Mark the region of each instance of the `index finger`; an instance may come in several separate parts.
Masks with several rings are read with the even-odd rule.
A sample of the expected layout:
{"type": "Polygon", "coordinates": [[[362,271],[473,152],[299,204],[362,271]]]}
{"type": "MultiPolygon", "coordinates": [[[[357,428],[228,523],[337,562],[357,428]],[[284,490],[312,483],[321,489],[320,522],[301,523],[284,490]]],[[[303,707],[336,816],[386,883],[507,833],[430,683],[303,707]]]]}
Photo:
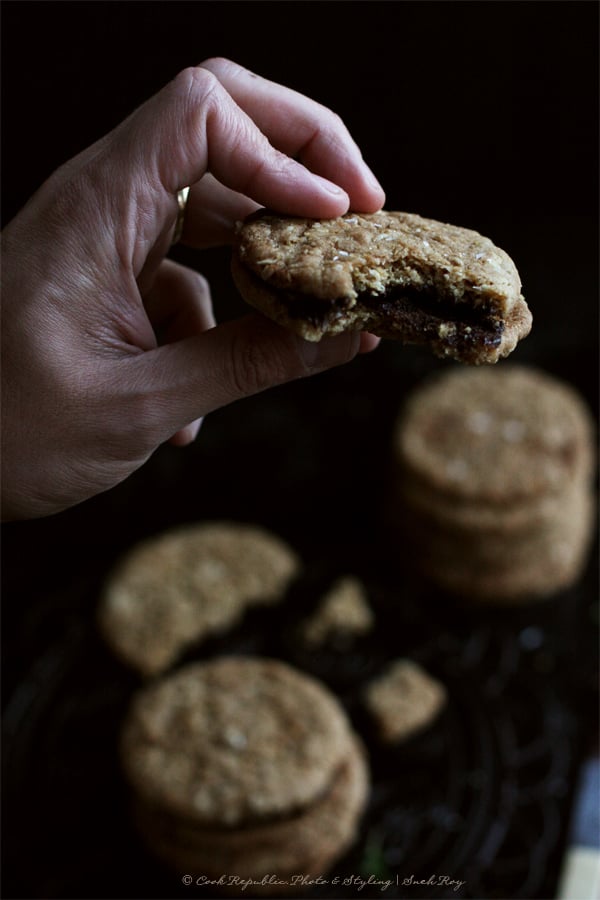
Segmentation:
{"type": "Polygon", "coordinates": [[[340,117],[330,109],[300,93],[257,75],[234,62],[223,58],[212,58],[203,62],[200,67],[212,72],[234,100],[250,117],[276,148],[290,157],[297,157],[312,171],[342,187],[349,196],[351,209],[362,212],[375,212],[383,206],[385,195],[381,186],[365,162],[359,148],[340,117]]]}

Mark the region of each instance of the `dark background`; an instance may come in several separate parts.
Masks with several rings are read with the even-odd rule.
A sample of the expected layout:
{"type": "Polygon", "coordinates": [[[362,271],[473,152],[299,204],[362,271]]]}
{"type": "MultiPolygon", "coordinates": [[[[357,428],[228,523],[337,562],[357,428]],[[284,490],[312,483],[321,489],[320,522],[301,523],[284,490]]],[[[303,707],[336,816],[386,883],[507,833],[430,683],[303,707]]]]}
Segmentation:
{"type": "MultiPolygon", "coordinates": [[[[2,217],[5,224],[54,168],[102,135],[185,67],[219,54],[327,104],[342,116],[387,193],[387,206],[470,227],[489,236],[515,259],[534,318],[533,333],[514,351],[513,360],[536,364],[572,383],[598,411],[598,4],[591,2],[10,2],[2,2],[2,217]]],[[[114,559],[137,539],[186,520],[230,517],[261,522],[291,540],[307,561],[323,560],[340,569],[373,565],[378,553],[378,503],[386,492],[385,469],[391,428],[401,401],[412,385],[441,364],[423,350],[388,345],[342,369],[235,404],[208,417],[197,443],[187,450],[161,447],[145,467],[113,491],[50,519],[4,525],[2,536],[3,622],[3,692],[11,740],[43,748],[47,725],[23,733],[23,721],[35,721],[57,702],[53,687],[62,651],[54,651],[70,628],[91,621],[101,582],[114,559]],[[28,720],[14,711],[29,690],[28,720]]],[[[245,312],[230,282],[228,248],[193,254],[180,247],[173,255],[204,271],[212,282],[217,318],[225,319],[245,312]]],[[[8,881],[14,896],[36,896],[42,882],[47,896],[68,896],[42,880],[16,873],[21,861],[18,845],[8,881]]],[[[29,796],[21,825],[41,812],[29,796]]],[[[9,768],[10,781],[27,783],[28,771],[9,768]]],[[[20,815],[9,805],[5,831],[20,815]]]]}

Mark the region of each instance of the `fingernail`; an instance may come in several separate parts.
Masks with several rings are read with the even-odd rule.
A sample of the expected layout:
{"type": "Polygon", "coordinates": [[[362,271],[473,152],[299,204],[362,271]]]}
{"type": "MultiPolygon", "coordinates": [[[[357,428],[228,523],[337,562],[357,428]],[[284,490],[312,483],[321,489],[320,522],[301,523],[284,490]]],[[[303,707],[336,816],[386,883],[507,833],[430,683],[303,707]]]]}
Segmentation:
{"type": "Polygon", "coordinates": [[[365,179],[372,188],[379,191],[384,191],[379,181],[373,172],[367,164],[363,162],[365,179]]]}

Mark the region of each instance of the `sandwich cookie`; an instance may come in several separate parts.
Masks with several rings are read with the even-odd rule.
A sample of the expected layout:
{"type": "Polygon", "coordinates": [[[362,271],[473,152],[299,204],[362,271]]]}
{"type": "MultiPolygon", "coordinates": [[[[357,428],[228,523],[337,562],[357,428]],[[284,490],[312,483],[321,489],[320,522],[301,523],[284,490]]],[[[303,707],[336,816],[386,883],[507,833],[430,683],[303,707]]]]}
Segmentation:
{"type": "Polygon", "coordinates": [[[594,424],[585,402],[570,385],[535,367],[506,365],[498,369],[448,369],[429,378],[409,396],[397,420],[392,447],[392,522],[399,523],[403,540],[417,569],[429,580],[466,598],[501,603],[547,597],[573,584],[582,572],[592,535],[595,504],[593,485],[595,469],[594,424]]]}
{"type": "Polygon", "coordinates": [[[403,212],[385,210],[371,214],[350,213],[330,220],[284,217],[260,210],[238,225],[232,260],[232,276],[245,301],[310,342],[347,331],[366,331],[405,343],[426,345],[438,356],[476,365],[493,363],[510,353],[531,328],[532,316],[522,295],[519,274],[509,255],[477,232],[403,212]]]}
{"type": "Polygon", "coordinates": [[[236,893],[236,879],[252,880],[254,893],[292,893],[297,886],[294,875],[315,877],[328,871],[356,840],[369,789],[369,774],[365,753],[339,700],[319,681],[276,659],[227,656],[189,665],[137,692],[123,726],[121,748],[124,771],[132,792],[135,821],[151,850],[173,869],[219,882],[224,893],[236,893]],[[271,874],[275,883],[264,881],[271,874]]]}

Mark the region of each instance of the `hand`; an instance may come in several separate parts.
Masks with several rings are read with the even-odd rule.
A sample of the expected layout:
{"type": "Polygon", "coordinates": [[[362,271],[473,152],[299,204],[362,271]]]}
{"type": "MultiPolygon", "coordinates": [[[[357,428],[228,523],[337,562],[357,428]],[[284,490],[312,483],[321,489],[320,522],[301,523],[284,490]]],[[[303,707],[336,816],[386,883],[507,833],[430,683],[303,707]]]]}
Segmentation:
{"type": "Polygon", "coordinates": [[[376,345],[372,336],[345,335],[310,344],[255,313],[215,327],[208,283],[197,273],[165,258],[172,242],[178,188],[192,185],[182,241],[197,248],[231,242],[234,223],[261,205],[289,214],[328,218],[354,210],[368,212],[381,208],[385,197],[339,117],[302,95],[265,80],[224,59],[214,59],[184,71],[110,133],[53,173],[3,232],[2,416],[3,420],[3,518],[46,516],[78,503],[121,482],[167,440],[186,445],[196,435],[201,417],[223,405],[273,386],[341,364],[376,345]]]}

